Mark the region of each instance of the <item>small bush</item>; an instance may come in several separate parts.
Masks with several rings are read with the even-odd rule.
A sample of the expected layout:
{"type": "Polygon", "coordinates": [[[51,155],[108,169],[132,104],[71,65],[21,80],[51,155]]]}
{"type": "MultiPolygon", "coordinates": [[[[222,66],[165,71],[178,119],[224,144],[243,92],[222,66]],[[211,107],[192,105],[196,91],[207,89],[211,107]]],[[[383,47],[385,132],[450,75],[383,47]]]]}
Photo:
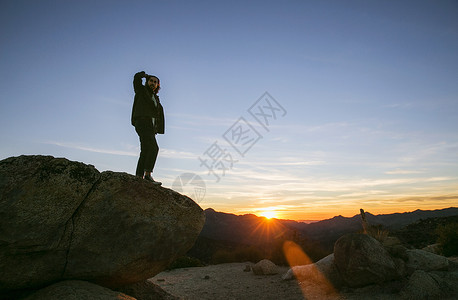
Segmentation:
{"type": "Polygon", "coordinates": [[[458,223],[451,223],[444,225],[439,225],[436,230],[437,234],[438,234],[438,238],[437,242],[440,244],[440,248],[444,256],[449,256],[458,255],[458,223]]]}
{"type": "Polygon", "coordinates": [[[380,242],[383,243],[384,240],[388,237],[389,233],[389,231],[385,229],[380,225],[376,225],[374,226],[370,226],[367,233],[370,236],[374,238],[380,242]]]}
{"type": "Polygon", "coordinates": [[[231,252],[232,251],[224,250],[217,250],[213,255],[211,260],[211,264],[218,264],[234,262],[236,261],[235,258],[231,252]]]}
{"type": "Polygon", "coordinates": [[[212,263],[215,264],[229,263],[238,262],[244,262],[248,261],[256,263],[264,258],[263,255],[259,249],[253,246],[247,247],[242,246],[238,248],[231,250],[222,249],[215,252],[212,258],[212,263]]]}
{"type": "Polygon", "coordinates": [[[193,257],[185,256],[184,256],[177,258],[168,268],[169,270],[182,268],[193,267],[201,267],[205,265],[198,259],[193,257]]]}

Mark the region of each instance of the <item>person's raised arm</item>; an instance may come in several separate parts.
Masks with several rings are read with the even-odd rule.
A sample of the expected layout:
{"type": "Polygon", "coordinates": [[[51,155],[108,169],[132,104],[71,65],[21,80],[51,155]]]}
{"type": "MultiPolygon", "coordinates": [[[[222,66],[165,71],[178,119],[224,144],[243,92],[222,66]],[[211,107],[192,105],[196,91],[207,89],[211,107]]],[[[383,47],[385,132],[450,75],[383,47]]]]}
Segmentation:
{"type": "Polygon", "coordinates": [[[136,73],[134,76],[133,84],[135,93],[139,92],[141,90],[142,84],[142,78],[146,78],[147,76],[147,74],[143,71],[136,73]]]}

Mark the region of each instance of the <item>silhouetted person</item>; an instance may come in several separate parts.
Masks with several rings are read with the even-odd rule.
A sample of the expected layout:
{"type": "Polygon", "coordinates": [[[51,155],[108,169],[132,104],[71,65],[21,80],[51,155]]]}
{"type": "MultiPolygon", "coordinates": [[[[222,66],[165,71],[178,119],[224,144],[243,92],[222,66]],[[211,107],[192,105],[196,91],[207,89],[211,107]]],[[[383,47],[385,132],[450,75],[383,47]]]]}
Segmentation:
{"type": "Polygon", "coordinates": [[[160,81],[158,77],[142,72],[135,73],[133,83],[135,94],[132,112],[131,122],[135,129],[139,137],[141,151],[136,170],[136,175],[154,183],[160,185],[161,182],[154,181],[151,175],[154,168],[159,150],[155,135],[158,134],[164,134],[165,124],[163,108],[157,95],[160,88],[160,81]],[[145,86],[142,83],[142,78],[146,78],[145,86]]]}

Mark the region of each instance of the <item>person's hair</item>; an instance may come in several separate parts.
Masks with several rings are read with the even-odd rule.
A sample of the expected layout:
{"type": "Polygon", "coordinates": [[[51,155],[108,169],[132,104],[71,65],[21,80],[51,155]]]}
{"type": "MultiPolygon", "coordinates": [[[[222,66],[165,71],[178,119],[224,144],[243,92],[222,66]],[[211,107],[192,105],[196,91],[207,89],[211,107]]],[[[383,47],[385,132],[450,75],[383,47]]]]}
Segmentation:
{"type": "Polygon", "coordinates": [[[158,84],[156,89],[153,91],[156,95],[160,89],[160,80],[157,76],[153,75],[151,75],[146,78],[146,82],[145,85],[148,86],[148,83],[149,79],[153,77],[157,79],[158,80],[158,84]]]}

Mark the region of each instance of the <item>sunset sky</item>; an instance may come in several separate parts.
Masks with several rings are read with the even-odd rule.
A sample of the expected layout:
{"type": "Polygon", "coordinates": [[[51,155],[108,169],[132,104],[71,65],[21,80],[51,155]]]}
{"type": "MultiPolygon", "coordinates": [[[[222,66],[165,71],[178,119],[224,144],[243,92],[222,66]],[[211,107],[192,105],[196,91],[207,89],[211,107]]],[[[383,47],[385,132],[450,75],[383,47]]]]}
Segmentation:
{"type": "Polygon", "coordinates": [[[354,216],[362,208],[374,214],[445,208],[458,205],[458,1],[450,1],[79,1],[33,1],[13,0],[0,3],[0,159],[25,154],[44,154],[92,164],[100,171],[111,170],[134,174],[139,152],[139,142],[130,118],[133,96],[132,78],[135,73],[143,70],[160,78],[162,88],[159,94],[166,113],[166,134],[157,137],[160,151],[153,177],[169,189],[183,179],[183,192],[193,197],[203,207],[236,214],[271,212],[274,217],[301,220],[319,220],[337,215],[354,216]]]}

